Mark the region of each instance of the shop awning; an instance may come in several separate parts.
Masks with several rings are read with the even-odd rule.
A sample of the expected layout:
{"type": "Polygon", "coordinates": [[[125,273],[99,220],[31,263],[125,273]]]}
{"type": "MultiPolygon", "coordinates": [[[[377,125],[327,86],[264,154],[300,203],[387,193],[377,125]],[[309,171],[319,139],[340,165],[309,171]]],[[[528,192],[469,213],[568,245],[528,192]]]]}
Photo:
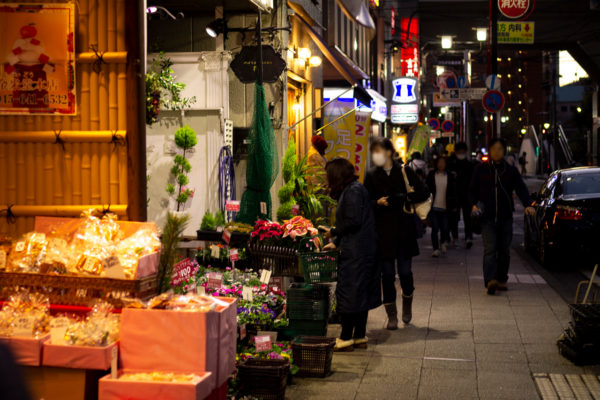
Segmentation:
{"type": "MultiPolygon", "coordinates": [[[[357,85],[354,89],[354,97],[364,104],[370,104],[372,99],[371,97],[354,76],[355,76],[349,68],[346,60],[344,60],[337,49],[330,49],[325,41],[312,27],[308,22],[296,13],[295,17],[305,26],[308,34],[327,59],[334,67],[339,72],[342,77],[352,85],[357,85]]],[[[365,73],[361,71],[363,75],[365,73]]]]}
{"type": "Polygon", "coordinates": [[[376,28],[373,19],[370,14],[368,9],[363,0],[337,0],[338,4],[346,16],[351,20],[355,21],[360,24],[367,28],[375,30],[376,28]]]}

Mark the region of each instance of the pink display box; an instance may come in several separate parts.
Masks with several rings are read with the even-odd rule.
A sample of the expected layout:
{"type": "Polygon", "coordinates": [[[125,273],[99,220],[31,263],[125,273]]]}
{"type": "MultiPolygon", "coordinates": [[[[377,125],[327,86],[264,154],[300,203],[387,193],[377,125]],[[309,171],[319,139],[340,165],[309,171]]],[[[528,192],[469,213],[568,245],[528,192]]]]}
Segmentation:
{"type": "Polygon", "coordinates": [[[226,382],[231,374],[235,371],[236,348],[237,342],[237,301],[235,298],[219,297],[219,300],[226,302],[229,306],[218,306],[216,311],[219,315],[219,334],[218,357],[218,365],[216,375],[216,385],[219,386],[226,382]]]}
{"type": "Polygon", "coordinates": [[[43,347],[43,352],[42,365],[46,366],[70,368],[97,370],[108,370],[111,366],[112,352],[115,347],[117,347],[117,343],[102,347],[64,345],[51,344],[48,340],[43,347]]]}
{"type": "Polygon", "coordinates": [[[163,371],[181,373],[197,373],[212,372],[210,378],[211,390],[216,387],[215,380],[218,366],[219,346],[219,312],[213,312],[134,309],[126,309],[122,311],[120,336],[121,340],[121,362],[124,369],[148,371],[163,371]]]}
{"type": "MultiPolygon", "coordinates": [[[[99,380],[99,400],[190,400],[202,400],[209,396],[213,388],[213,378],[211,372],[206,372],[202,374],[195,373],[202,378],[198,383],[176,382],[150,382],[142,381],[138,382],[113,379],[108,375],[99,380]]],[[[148,372],[157,371],[157,368],[149,371],[129,370],[119,371],[119,377],[125,372],[148,372]]]]}
{"type": "Polygon", "coordinates": [[[40,366],[42,358],[42,349],[43,343],[49,339],[50,335],[49,334],[39,338],[19,337],[0,337],[0,342],[1,342],[10,348],[18,364],[28,366],[40,366]]]}
{"type": "Polygon", "coordinates": [[[160,251],[155,253],[149,254],[141,257],[138,262],[138,266],[136,272],[136,278],[139,279],[152,275],[157,273],[158,270],[158,266],[160,258],[160,251]]]}

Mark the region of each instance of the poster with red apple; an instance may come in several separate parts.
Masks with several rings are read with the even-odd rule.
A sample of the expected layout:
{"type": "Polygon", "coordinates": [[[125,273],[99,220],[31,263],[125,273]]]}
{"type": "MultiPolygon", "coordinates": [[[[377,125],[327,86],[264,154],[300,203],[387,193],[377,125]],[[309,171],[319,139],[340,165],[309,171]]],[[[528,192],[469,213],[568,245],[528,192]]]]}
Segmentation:
{"type": "Polygon", "coordinates": [[[0,3],[0,114],[76,115],[75,62],[74,40],[75,8],[73,3],[18,4],[0,3]]]}

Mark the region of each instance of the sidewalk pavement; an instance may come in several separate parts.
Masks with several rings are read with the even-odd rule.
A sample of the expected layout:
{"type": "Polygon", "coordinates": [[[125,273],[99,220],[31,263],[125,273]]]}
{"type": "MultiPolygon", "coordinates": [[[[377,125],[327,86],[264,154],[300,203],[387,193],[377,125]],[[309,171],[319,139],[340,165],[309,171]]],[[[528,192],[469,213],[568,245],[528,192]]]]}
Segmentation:
{"type": "MultiPolygon", "coordinates": [[[[291,400],[302,399],[428,399],[508,399],[540,399],[532,374],[538,373],[587,374],[600,375],[600,367],[577,367],[559,355],[555,342],[570,320],[567,304],[529,265],[514,249],[520,243],[512,243],[509,291],[490,296],[485,293],[482,275],[482,245],[480,236],[476,236],[473,248],[467,251],[463,246],[448,250],[447,256],[437,259],[431,257],[432,249],[428,231],[426,237],[420,240],[421,255],[412,260],[416,286],[412,323],[395,331],[384,330],[386,318],[383,306],[370,312],[368,323],[369,348],[348,353],[335,353],[333,360],[333,374],[326,378],[294,378],[294,385],[288,386],[286,397],[291,400]]],[[[339,325],[330,325],[329,336],[339,336],[339,325]]]]}

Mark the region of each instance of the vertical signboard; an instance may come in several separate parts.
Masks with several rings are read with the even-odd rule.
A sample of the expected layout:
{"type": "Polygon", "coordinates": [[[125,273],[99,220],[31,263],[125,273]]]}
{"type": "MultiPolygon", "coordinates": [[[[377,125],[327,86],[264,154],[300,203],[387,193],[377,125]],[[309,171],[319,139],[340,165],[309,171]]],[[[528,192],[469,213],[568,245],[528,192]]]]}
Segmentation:
{"type": "Polygon", "coordinates": [[[414,17],[412,18],[400,18],[401,33],[406,35],[404,42],[405,46],[400,49],[401,61],[400,67],[402,76],[415,77],[416,79],[419,75],[419,69],[420,65],[419,58],[419,19],[414,17]]]}

